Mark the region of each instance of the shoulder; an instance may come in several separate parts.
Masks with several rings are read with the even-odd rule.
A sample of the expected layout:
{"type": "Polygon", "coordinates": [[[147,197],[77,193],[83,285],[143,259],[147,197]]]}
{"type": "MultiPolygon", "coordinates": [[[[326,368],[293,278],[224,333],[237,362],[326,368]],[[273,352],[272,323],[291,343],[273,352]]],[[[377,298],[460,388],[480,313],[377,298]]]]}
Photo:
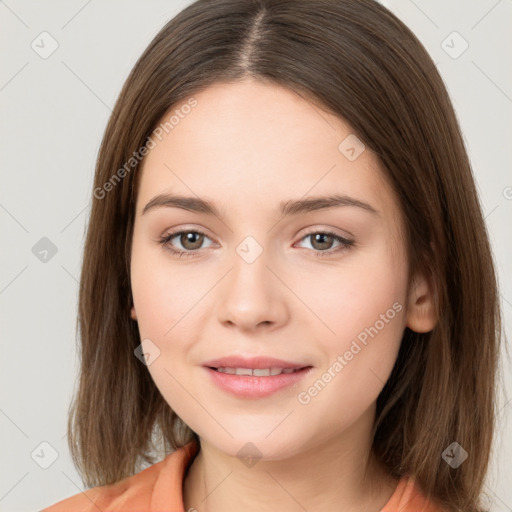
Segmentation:
{"type": "Polygon", "coordinates": [[[165,502],[166,511],[173,507],[179,511],[182,507],[182,484],[185,471],[198,449],[198,445],[193,441],[168,455],[161,461],[133,475],[113,484],[91,488],[69,497],[41,510],[41,512],[99,512],[111,512],[160,511],[165,502]]]}
{"type": "Polygon", "coordinates": [[[399,481],[395,491],[386,504],[379,512],[446,512],[438,504],[429,499],[427,499],[413,478],[409,476],[403,476],[399,481]]]}

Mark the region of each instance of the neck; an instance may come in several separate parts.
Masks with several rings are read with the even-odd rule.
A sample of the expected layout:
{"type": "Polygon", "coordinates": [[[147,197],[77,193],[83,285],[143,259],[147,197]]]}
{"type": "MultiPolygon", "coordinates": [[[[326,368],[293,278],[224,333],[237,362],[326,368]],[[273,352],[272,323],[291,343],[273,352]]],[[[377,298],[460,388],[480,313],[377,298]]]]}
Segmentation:
{"type": "Polygon", "coordinates": [[[318,441],[284,459],[276,460],[260,460],[254,464],[247,466],[238,458],[227,455],[205,440],[201,438],[201,448],[186,474],[183,489],[185,510],[194,510],[201,512],[259,511],[263,509],[269,511],[290,512],[300,510],[379,512],[393,494],[397,484],[376,461],[371,452],[370,430],[373,423],[374,409],[370,409],[341,435],[318,441]]]}

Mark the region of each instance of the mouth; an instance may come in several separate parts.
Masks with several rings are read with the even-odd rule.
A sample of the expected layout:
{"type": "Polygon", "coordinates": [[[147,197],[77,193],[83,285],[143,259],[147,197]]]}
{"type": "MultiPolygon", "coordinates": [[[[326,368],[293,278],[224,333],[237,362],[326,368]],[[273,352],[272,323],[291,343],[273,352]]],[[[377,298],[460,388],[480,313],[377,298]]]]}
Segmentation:
{"type": "Polygon", "coordinates": [[[208,362],[203,365],[212,383],[223,391],[238,398],[251,399],[265,398],[278,392],[293,389],[304,376],[312,370],[313,366],[295,363],[269,358],[251,358],[231,357],[208,362]]]}

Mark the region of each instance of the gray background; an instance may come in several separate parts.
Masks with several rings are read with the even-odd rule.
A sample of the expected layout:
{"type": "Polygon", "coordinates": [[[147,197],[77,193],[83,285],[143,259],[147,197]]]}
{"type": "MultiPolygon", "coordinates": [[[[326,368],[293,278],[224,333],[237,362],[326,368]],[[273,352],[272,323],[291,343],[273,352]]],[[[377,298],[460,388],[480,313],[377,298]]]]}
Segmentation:
{"type": "MultiPolygon", "coordinates": [[[[0,428],[1,436],[0,511],[36,511],[84,489],[72,464],[65,439],[67,412],[77,373],[75,334],[78,279],[95,159],[108,116],[122,85],[136,59],[164,24],[190,1],[95,0],[40,1],[0,0],[1,39],[0,100],[1,115],[0,134],[1,167],[0,216],[3,238],[0,248],[1,364],[0,428]],[[53,39],[59,46],[47,59],[39,55],[50,50],[53,39]],[[56,254],[38,252],[55,245],[56,254]]],[[[510,229],[504,226],[511,221],[512,205],[511,147],[512,75],[510,64],[512,49],[512,0],[432,1],[392,0],[383,2],[413,30],[428,49],[447,84],[460,121],[471,158],[499,272],[505,329],[509,334],[512,303],[510,229]],[[469,46],[460,56],[466,40],[469,46]]],[[[486,488],[494,511],[512,511],[512,441],[510,421],[512,406],[510,360],[503,358],[504,383],[497,417],[499,429],[486,488]]]]}

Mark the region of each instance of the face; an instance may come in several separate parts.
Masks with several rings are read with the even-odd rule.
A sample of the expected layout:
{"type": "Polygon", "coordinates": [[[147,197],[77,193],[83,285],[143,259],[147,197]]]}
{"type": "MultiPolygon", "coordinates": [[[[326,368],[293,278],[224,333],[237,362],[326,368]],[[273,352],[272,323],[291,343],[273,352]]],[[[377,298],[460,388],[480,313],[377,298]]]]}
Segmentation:
{"type": "Polygon", "coordinates": [[[407,262],[400,207],[379,166],[376,156],[358,144],[349,125],[285,88],[253,81],[216,85],[194,96],[196,102],[156,144],[145,158],[138,190],[131,259],[132,317],[137,320],[144,350],[148,355],[148,371],[170,407],[202,438],[233,457],[249,441],[268,459],[283,458],[344,435],[370,412],[394,365],[407,319],[408,302],[407,262]],[[214,212],[185,201],[172,201],[177,195],[208,202],[214,212]],[[338,196],[338,202],[310,203],[313,198],[338,196]],[[308,201],[301,206],[291,207],[294,201],[308,201]]]}

